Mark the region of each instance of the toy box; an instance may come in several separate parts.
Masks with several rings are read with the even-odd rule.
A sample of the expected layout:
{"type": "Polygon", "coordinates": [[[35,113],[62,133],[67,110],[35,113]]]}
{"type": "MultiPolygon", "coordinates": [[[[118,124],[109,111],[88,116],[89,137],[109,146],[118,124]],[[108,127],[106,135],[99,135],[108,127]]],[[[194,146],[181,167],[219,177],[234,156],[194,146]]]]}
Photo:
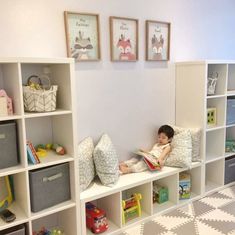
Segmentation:
{"type": "Polygon", "coordinates": [[[153,185],[153,200],[154,204],[156,202],[160,204],[165,202],[169,200],[169,196],[168,189],[169,188],[158,185],[153,185]]]}
{"type": "Polygon", "coordinates": [[[89,202],[87,203],[86,204],[86,225],[93,233],[98,234],[103,232],[107,230],[108,229],[108,225],[105,211],[102,209],[98,208],[93,204],[89,202]]]}
{"type": "Polygon", "coordinates": [[[191,190],[191,177],[189,173],[185,172],[181,172],[179,175],[179,198],[180,200],[184,199],[188,199],[190,198],[191,190]]]}

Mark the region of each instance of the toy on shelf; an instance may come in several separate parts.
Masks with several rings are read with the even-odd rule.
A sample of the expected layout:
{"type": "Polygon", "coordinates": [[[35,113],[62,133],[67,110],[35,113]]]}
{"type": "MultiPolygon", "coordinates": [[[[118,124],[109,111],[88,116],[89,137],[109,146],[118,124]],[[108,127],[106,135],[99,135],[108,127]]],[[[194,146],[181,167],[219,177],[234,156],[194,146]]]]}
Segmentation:
{"type": "Polygon", "coordinates": [[[207,127],[212,127],[216,125],[216,108],[207,108],[207,127]]]}
{"type": "Polygon", "coordinates": [[[44,227],[43,227],[39,230],[41,231],[33,231],[33,235],[65,235],[65,233],[60,229],[55,228],[51,230],[51,231],[47,229],[44,227]]]}
{"type": "Polygon", "coordinates": [[[235,152],[235,140],[231,139],[227,139],[229,140],[226,140],[225,149],[226,152],[235,152]]]}
{"type": "Polygon", "coordinates": [[[140,200],[142,199],[142,195],[139,193],[134,193],[131,198],[130,198],[123,200],[122,201],[122,220],[123,224],[125,224],[127,220],[128,220],[134,217],[140,217],[141,215],[141,207],[140,200]]]}
{"type": "Polygon", "coordinates": [[[48,143],[49,144],[44,145],[46,144],[40,144],[36,146],[37,153],[39,157],[43,157],[47,155],[47,150],[53,150],[59,155],[64,155],[66,152],[64,147],[58,144],[54,144],[48,143]]]}
{"type": "Polygon", "coordinates": [[[108,225],[105,211],[102,209],[98,208],[93,204],[89,202],[87,203],[86,204],[86,225],[92,232],[96,234],[101,233],[107,230],[108,229],[108,225]]]}
{"type": "Polygon", "coordinates": [[[155,184],[155,183],[154,181],[153,188],[153,203],[155,203],[156,202],[160,204],[165,202],[169,200],[169,196],[168,189],[169,188],[155,184]]]}
{"type": "Polygon", "coordinates": [[[5,177],[0,177],[0,212],[9,207],[12,202],[13,198],[9,176],[3,176],[5,177]]]}
{"type": "Polygon", "coordinates": [[[13,108],[12,99],[9,97],[8,96],[5,90],[1,89],[0,92],[0,116],[14,115],[13,114],[13,108]]]}
{"type": "Polygon", "coordinates": [[[189,173],[185,172],[181,172],[179,175],[179,198],[180,200],[184,199],[188,199],[190,198],[191,190],[191,177],[189,173]]]}

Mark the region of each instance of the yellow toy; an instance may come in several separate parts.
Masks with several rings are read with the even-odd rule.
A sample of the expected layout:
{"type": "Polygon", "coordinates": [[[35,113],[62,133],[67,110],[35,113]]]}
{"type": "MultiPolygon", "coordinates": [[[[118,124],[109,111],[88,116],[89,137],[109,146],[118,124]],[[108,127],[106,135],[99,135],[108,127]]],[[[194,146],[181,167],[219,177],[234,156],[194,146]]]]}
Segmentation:
{"type": "Polygon", "coordinates": [[[132,197],[128,199],[124,200],[122,200],[122,223],[125,224],[127,220],[133,217],[137,217],[136,216],[140,217],[141,215],[141,207],[140,200],[142,199],[142,195],[139,193],[134,193],[132,197]]]}
{"type": "Polygon", "coordinates": [[[212,127],[216,125],[216,108],[207,108],[207,127],[212,127]]]}
{"type": "Polygon", "coordinates": [[[11,203],[13,199],[10,185],[9,178],[10,177],[6,176],[4,177],[0,177],[0,190],[1,188],[0,193],[0,211],[1,211],[7,208],[11,203]]]}

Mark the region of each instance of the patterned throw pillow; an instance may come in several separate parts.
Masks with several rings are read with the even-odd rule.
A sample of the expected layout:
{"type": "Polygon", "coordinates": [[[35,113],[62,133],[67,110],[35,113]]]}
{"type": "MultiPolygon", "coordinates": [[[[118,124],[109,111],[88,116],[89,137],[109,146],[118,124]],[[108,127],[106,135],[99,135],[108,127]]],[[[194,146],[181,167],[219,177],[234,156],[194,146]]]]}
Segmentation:
{"type": "Polygon", "coordinates": [[[192,161],[195,162],[200,162],[201,160],[200,151],[201,129],[199,128],[185,128],[176,126],[172,126],[175,132],[175,134],[177,134],[183,131],[188,130],[189,130],[191,135],[192,141],[192,161]]]}
{"type": "Polygon", "coordinates": [[[189,131],[187,130],[188,131],[183,131],[179,133],[174,135],[171,145],[172,149],[170,153],[165,162],[166,167],[167,166],[176,167],[189,168],[191,167],[192,157],[192,144],[191,135],[189,131]]]}
{"type": "Polygon", "coordinates": [[[100,179],[102,184],[106,186],[112,186],[117,182],[119,177],[118,158],[116,151],[113,144],[111,140],[107,134],[104,134],[99,141],[97,145],[94,150],[94,153],[93,153],[96,170],[97,173],[100,179]]]}
{"type": "Polygon", "coordinates": [[[84,191],[89,185],[93,180],[95,176],[95,171],[93,159],[92,154],[93,154],[94,146],[93,141],[91,137],[88,137],[82,141],[78,146],[78,150],[79,168],[80,188],[81,191],[84,191]]]}

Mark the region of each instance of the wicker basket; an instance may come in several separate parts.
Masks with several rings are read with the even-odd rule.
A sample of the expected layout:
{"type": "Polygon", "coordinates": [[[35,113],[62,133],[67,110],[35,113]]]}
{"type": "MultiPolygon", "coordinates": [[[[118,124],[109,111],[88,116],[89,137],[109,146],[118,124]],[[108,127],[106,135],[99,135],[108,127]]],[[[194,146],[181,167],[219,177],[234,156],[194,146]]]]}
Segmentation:
{"type": "Polygon", "coordinates": [[[26,86],[23,86],[23,93],[24,107],[25,111],[32,112],[48,112],[55,111],[56,109],[56,98],[58,86],[56,85],[51,85],[50,83],[50,79],[46,76],[41,77],[34,75],[33,75],[28,78],[28,82],[26,86]],[[36,85],[40,88],[39,89],[35,89],[35,85],[36,85]],[[36,79],[36,82],[32,82],[32,79],[36,79]],[[47,84],[45,86],[45,80],[47,84]],[[32,85],[33,83],[34,87],[32,85]]]}

